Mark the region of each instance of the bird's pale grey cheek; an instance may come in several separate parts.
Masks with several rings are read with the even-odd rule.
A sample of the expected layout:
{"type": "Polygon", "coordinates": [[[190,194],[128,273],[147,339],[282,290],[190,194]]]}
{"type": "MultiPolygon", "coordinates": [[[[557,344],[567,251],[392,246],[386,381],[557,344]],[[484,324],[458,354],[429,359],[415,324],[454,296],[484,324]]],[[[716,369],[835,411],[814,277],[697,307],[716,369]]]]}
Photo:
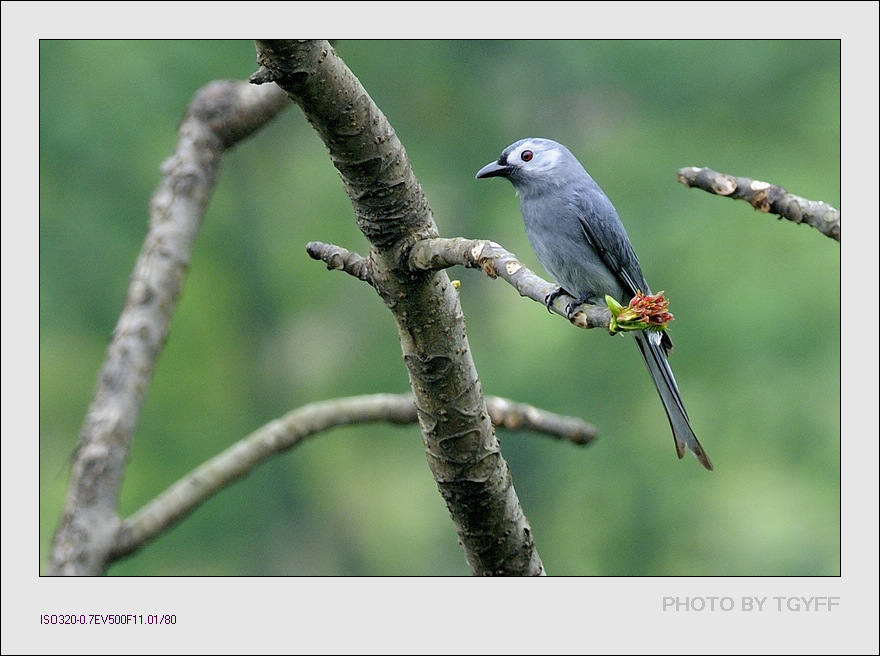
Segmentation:
{"type": "Polygon", "coordinates": [[[551,174],[557,167],[559,157],[552,153],[549,153],[534,165],[535,172],[544,175],[551,174]]]}

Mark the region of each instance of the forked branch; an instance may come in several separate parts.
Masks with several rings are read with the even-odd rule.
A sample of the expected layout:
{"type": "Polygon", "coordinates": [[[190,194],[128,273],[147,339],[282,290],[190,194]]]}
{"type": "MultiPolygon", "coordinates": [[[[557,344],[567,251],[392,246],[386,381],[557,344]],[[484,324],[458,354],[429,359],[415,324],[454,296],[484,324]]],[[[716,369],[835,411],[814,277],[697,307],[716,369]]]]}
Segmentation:
{"type": "Polygon", "coordinates": [[[162,166],[163,177],[151,200],[149,230],[131,276],[125,304],[109,344],[93,398],[82,427],[63,514],[52,544],[50,574],[93,575],[103,573],[114,545],[120,524],[117,509],[120,487],[133,436],[158,357],[164,345],[172,315],[183,286],[193,244],[218,177],[221,160],[226,150],[272,119],[290,104],[282,92],[273,88],[258,89],[242,82],[222,81],[207,84],[194,97],[181,124],[175,152],[162,166]]]}

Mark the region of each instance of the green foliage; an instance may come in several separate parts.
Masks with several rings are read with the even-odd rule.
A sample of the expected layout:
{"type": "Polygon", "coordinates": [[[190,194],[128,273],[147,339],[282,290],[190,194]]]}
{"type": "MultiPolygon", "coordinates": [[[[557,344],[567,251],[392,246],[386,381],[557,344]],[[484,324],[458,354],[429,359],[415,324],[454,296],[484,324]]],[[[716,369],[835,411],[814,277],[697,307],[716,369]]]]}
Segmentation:
{"type": "MultiPolygon", "coordinates": [[[[676,183],[676,169],[693,165],[764,180],[840,208],[840,47],[837,41],[503,41],[341,41],[336,49],[391,121],[408,152],[443,235],[493,239],[540,271],[525,240],[515,196],[507,183],[474,180],[474,173],[516,138],[544,135],[567,144],[617,205],[652,288],[667,290],[676,350],[670,358],[696,431],[717,469],[709,475],[690,457],[678,463],[661,404],[629,338],[579,330],[478,272],[457,270],[469,339],[485,391],[591,421],[601,429],[600,442],[585,450],[530,434],[499,434],[544,564],[552,574],[653,575],[835,575],[840,573],[840,338],[835,310],[840,307],[840,246],[817,232],[676,183]]],[[[121,511],[128,515],[194,467],[268,421],[308,402],[346,395],[409,389],[392,318],[370,287],[308,259],[304,244],[316,239],[367,251],[326,149],[294,107],[229,154],[195,250],[189,277],[145,406],[124,484],[121,511]]],[[[245,78],[256,68],[251,41],[42,41],[40,51],[40,540],[43,568],[63,502],[69,461],[145,230],[149,201],[187,103],[198,88],[214,78],[245,78]]],[[[467,574],[455,532],[426,465],[418,427],[364,426],[321,434],[218,495],[168,534],[111,570],[111,574],[467,574]]]]}

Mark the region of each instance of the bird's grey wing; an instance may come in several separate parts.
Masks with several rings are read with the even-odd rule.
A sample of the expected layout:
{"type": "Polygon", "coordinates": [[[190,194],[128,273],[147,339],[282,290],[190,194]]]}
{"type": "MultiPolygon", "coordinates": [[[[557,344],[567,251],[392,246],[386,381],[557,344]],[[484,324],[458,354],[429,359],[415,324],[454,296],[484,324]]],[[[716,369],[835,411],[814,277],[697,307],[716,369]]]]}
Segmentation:
{"type": "MultiPolygon", "coordinates": [[[[637,257],[630,243],[614,207],[597,185],[594,192],[577,194],[576,199],[579,222],[587,240],[606,265],[618,278],[625,289],[629,290],[631,298],[639,291],[649,295],[650,290],[644,277],[637,257]]],[[[624,304],[631,299],[617,299],[624,304]]]]}
{"type": "MultiPolygon", "coordinates": [[[[630,293],[630,298],[614,299],[625,304],[640,291],[645,294],[651,294],[651,290],[645,279],[639,262],[617,213],[611,202],[597,185],[590,193],[580,193],[575,196],[578,209],[578,218],[586,239],[605,264],[617,277],[630,293]]],[[[668,332],[662,332],[660,344],[667,355],[672,352],[673,344],[668,332]]]]}

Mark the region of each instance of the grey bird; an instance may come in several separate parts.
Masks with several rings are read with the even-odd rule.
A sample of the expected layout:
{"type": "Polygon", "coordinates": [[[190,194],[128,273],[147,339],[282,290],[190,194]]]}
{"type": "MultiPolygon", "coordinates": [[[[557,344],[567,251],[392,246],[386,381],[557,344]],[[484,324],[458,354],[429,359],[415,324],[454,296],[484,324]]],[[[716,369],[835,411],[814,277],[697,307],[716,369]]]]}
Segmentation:
{"type": "MultiPolygon", "coordinates": [[[[512,183],[519,198],[527,236],[540,262],[561,288],[546,298],[548,306],[562,292],[578,301],[569,306],[569,311],[583,303],[605,306],[606,293],[624,305],[639,292],[651,293],[621,220],[610,200],[575,157],[565,146],[549,139],[529,138],[515,142],[503,150],[499,159],[488,164],[478,171],[475,178],[504,177],[512,183]]],[[[688,448],[707,470],[714,467],[693,432],[667,357],[672,347],[671,339],[666,331],[632,331],[669,419],[679,459],[688,448]]]]}

